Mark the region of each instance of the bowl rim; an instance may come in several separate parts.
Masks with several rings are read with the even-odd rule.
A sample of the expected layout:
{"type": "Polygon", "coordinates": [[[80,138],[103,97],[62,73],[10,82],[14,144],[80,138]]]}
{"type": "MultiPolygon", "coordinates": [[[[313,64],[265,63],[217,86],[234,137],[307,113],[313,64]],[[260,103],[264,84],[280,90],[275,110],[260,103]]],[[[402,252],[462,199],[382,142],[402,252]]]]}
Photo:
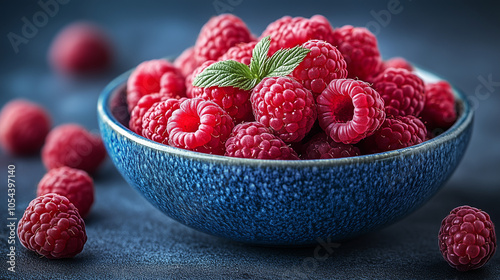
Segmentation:
{"type": "MultiPolygon", "coordinates": [[[[97,108],[98,116],[102,122],[106,124],[119,134],[140,145],[168,154],[192,160],[232,165],[239,165],[269,167],[291,167],[289,168],[306,167],[339,166],[343,165],[368,163],[383,160],[389,160],[404,156],[418,153],[440,145],[457,137],[473,122],[473,110],[468,102],[464,93],[452,85],[453,93],[460,110],[458,118],[453,125],[441,134],[436,137],[413,146],[381,153],[342,158],[328,159],[286,160],[253,159],[239,158],[195,152],[155,142],[133,132],[128,128],[121,124],[113,115],[109,107],[111,97],[119,88],[125,86],[128,77],[134,69],[132,69],[115,78],[102,90],[98,100],[97,108]]],[[[428,82],[433,82],[445,79],[419,67],[415,67],[415,71],[419,77],[428,82]]]]}

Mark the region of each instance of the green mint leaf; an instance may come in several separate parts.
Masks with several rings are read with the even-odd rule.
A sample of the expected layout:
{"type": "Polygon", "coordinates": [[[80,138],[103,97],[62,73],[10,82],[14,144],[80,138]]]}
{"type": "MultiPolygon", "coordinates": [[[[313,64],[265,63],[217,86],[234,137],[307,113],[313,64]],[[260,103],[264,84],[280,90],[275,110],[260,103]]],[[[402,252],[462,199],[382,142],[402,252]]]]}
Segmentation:
{"type": "Polygon", "coordinates": [[[262,71],[262,67],[267,59],[268,59],[268,54],[270,47],[271,40],[269,35],[259,41],[255,46],[252,53],[252,56],[250,64],[250,71],[254,74],[260,77],[261,77],[262,71]]]}
{"type": "Polygon", "coordinates": [[[257,77],[253,74],[251,72],[248,66],[242,63],[231,60],[227,60],[214,63],[205,69],[198,75],[197,75],[193,81],[193,86],[200,87],[211,87],[213,86],[226,87],[230,86],[240,88],[244,90],[249,90],[255,86],[258,82],[257,77]]]}
{"type": "Polygon", "coordinates": [[[277,51],[268,59],[263,67],[262,67],[266,77],[275,77],[286,76],[293,72],[293,71],[303,60],[310,51],[309,49],[304,48],[300,46],[295,47],[290,49],[281,49],[277,51]]]}

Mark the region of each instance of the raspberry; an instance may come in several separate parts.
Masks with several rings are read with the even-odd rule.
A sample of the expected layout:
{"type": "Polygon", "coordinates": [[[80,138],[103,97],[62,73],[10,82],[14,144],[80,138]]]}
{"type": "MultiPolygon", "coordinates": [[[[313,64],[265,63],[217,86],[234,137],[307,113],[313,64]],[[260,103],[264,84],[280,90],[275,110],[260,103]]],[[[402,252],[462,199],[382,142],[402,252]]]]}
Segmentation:
{"type": "Polygon", "coordinates": [[[51,120],[49,115],[43,107],[29,101],[21,99],[17,99],[9,102],[4,106],[0,113],[0,143],[7,152],[16,155],[28,155],[38,152],[42,146],[49,131],[51,126],[51,120]]]}
{"type": "Polygon", "coordinates": [[[243,63],[243,64],[250,65],[250,63],[254,47],[258,43],[254,42],[250,42],[248,43],[242,43],[230,48],[227,52],[218,59],[220,61],[228,60],[232,60],[243,63]]]}
{"type": "Polygon", "coordinates": [[[50,170],[57,167],[66,166],[83,170],[89,173],[95,172],[105,158],[106,152],[102,140],[99,136],[92,134],[77,124],[63,124],[50,131],[46,139],[46,142],[42,149],[42,160],[46,168],[50,170]]]}
{"type": "Polygon", "coordinates": [[[448,216],[443,219],[438,236],[438,241],[440,250],[444,258],[449,265],[460,271],[466,271],[479,268],[486,264],[494,254],[496,250],[496,238],[494,226],[488,214],[480,209],[468,206],[461,206],[452,210],[448,216]]]}
{"type": "Polygon", "coordinates": [[[173,112],[178,109],[181,102],[185,100],[184,98],[182,99],[168,99],[164,101],[158,102],[152,105],[144,114],[142,118],[142,131],[141,135],[149,139],[159,143],[168,144],[167,123],[173,112]]]}
{"type": "Polygon", "coordinates": [[[272,131],[264,125],[258,122],[247,122],[235,126],[229,138],[226,143],[226,151],[225,156],[244,158],[266,159],[283,160],[297,160],[299,159],[295,151],[276,136],[272,134],[272,131]]]}
{"type": "Polygon", "coordinates": [[[347,63],[348,77],[353,79],[357,78],[365,81],[369,81],[371,77],[379,73],[382,66],[382,61],[378,46],[376,37],[367,29],[363,27],[355,27],[348,25],[333,30],[333,40],[332,45],[336,46],[342,54],[347,63]]]}
{"type": "Polygon", "coordinates": [[[231,48],[239,43],[245,43],[255,41],[255,39],[246,25],[240,18],[230,14],[223,14],[211,18],[202,28],[195,44],[194,49],[194,55],[198,65],[199,65],[208,60],[216,60],[231,48]]]}
{"type": "Polygon", "coordinates": [[[322,40],[331,43],[333,40],[333,29],[327,19],[320,15],[315,15],[309,19],[300,17],[295,17],[285,16],[269,24],[261,36],[261,39],[267,36],[271,36],[271,44],[268,56],[274,54],[278,49],[285,48],[291,48],[302,44],[312,39],[322,40]]]}
{"type": "Polygon", "coordinates": [[[186,95],[188,98],[192,98],[193,96],[193,86],[192,84],[195,77],[199,74],[206,68],[212,64],[216,62],[217,61],[211,60],[210,60],[203,63],[194,70],[190,75],[186,77],[185,83],[186,87],[186,95]]]}
{"type": "Polygon", "coordinates": [[[252,109],[256,120],[273,130],[274,134],[281,138],[285,143],[298,142],[304,138],[311,129],[317,117],[316,106],[312,93],[301,84],[292,78],[288,77],[269,77],[263,79],[253,90],[251,96],[252,109]]]}
{"type": "Polygon", "coordinates": [[[177,73],[171,72],[167,72],[161,77],[160,82],[160,93],[167,95],[172,98],[178,99],[182,97],[186,97],[186,93],[185,78],[177,73]]]}
{"type": "Polygon", "coordinates": [[[413,66],[406,60],[404,58],[400,57],[395,57],[383,62],[383,69],[381,70],[384,70],[388,68],[400,68],[405,69],[411,72],[414,70],[413,66]]]}
{"type": "Polygon", "coordinates": [[[50,259],[69,258],[73,257],[82,251],[87,239],[85,228],[85,224],[76,207],[65,197],[54,193],[50,193],[36,198],[30,202],[21,219],[19,222],[17,231],[20,242],[26,248],[50,259]]]}
{"type": "Polygon", "coordinates": [[[409,115],[418,116],[424,107],[425,101],[425,92],[424,83],[417,75],[412,73],[405,69],[387,68],[373,80],[373,88],[381,95],[385,102],[385,108],[387,115],[396,116],[405,116],[409,115]]]}
{"type": "Polygon", "coordinates": [[[344,79],[338,79],[332,81],[322,93],[317,97],[318,115],[318,120],[321,127],[335,142],[340,142],[346,144],[353,144],[372,134],[378,129],[385,119],[384,104],[383,100],[378,93],[366,83],[360,80],[344,79]]]}
{"type": "Polygon", "coordinates": [[[449,83],[445,81],[439,81],[435,83],[429,83],[425,85],[425,104],[420,115],[422,119],[429,129],[444,128],[450,127],[455,121],[457,117],[455,109],[455,103],[452,89],[449,83]]]}
{"type": "Polygon", "coordinates": [[[155,104],[161,101],[164,101],[172,98],[169,95],[161,93],[155,93],[153,94],[145,95],[139,100],[137,104],[132,111],[130,115],[129,128],[132,131],[142,136],[142,121],[143,117],[149,108],[150,108],[155,104]]]}
{"type": "Polygon", "coordinates": [[[346,63],[340,51],[327,42],[319,40],[309,40],[301,46],[310,50],[310,51],[304,59],[294,70],[291,76],[303,84],[308,89],[312,91],[312,92],[315,99],[326,87],[333,79],[339,79],[347,77],[346,63]]]}
{"type": "MultiPolygon", "coordinates": [[[[151,60],[143,62],[137,66],[137,67],[131,74],[127,82],[127,100],[129,112],[131,112],[141,97],[148,94],[160,92],[165,85],[162,85],[162,78],[165,73],[173,73],[179,75],[178,69],[165,59],[158,59],[156,60],[151,60]]],[[[177,84],[173,87],[174,91],[169,91],[172,96],[185,96],[184,89],[177,84]]],[[[171,79],[167,79],[164,83],[171,79]]]]}
{"type": "Polygon", "coordinates": [[[317,134],[303,146],[303,152],[301,156],[302,159],[327,159],[349,157],[357,156],[361,154],[358,148],[352,145],[334,142],[332,139],[323,132],[317,134]]]}
{"type": "Polygon", "coordinates": [[[175,59],[173,63],[175,67],[177,67],[183,76],[186,77],[191,74],[194,70],[196,68],[197,64],[196,60],[194,56],[194,47],[190,47],[185,50],[175,59]]]}
{"type": "Polygon", "coordinates": [[[54,68],[62,73],[81,73],[90,72],[103,69],[109,66],[112,54],[111,45],[106,34],[96,25],[83,22],[78,22],[70,25],[64,28],[56,37],[52,43],[49,52],[49,61],[54,68]]]}
{"type": "Polygon", "coordinates": [[[427,140],[427,131],[425,125],[417,118],[413,116],[398,116],[394,117],[387,117],[382,125],[374,134],[363,141],[362,146],[365,153],[378,153],[403,148],[422,143],[427,140]]]}
{"type": "Polygon", "coordinates": [[[87,216],[94,201],[94,186],[92,178],[83,170],[75,169],[63,166],[65,167],[56,168],[51,170],[47,173],[44,176],[39,182],[37,190],[37,196],[42,196],[49,193],[56,193],[65,197],[77,208],[80,215],[83,219],[87,216]]]}
{"type": "Polygon", "coordinates": [[[225,143],[229,136],[234,126],[232,119],[222,108],[215,103],[198,98],[187,99],[180,103],[180,108],[174,111],[168,121],[167,128],[167,132],[169,136],[169,144],[176,147],[211,154],[223,155],[225,151],[225,143]]]}
{"type": "MultiPolygon", "coordinates": [[[[194,98],[202,98],[202,99],[214,102],[226,111],[231,117],[236,124],[245,121],[249,121],[253,119],[251,103],[250,102],[250,98],[251,90],[244,90],[234,87],[220,87],[216,86],[205,88],[192,86],[191,91],[191,96],[194,98]]],[[[190,80],[194,79],[195,75],[199,74],[207,67],[216,61],[210,61],[203,64],[193,72],[193,76],[190,80]]]]}

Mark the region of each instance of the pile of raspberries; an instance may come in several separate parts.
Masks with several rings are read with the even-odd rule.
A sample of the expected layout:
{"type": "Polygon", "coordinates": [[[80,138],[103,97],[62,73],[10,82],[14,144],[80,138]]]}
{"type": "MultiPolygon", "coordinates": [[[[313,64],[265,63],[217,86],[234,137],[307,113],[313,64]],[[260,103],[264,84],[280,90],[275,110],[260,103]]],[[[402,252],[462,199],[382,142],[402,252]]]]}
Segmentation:
{"type": "MultiPolygon", "coordinates": [[[[128,80],[126,96],[130,116],[129,127],[133,132],[160,143],[199,152],[242,158],[290,160],[342,158],[384,152],[419,144],[438,135],[453,125],[457,118],[452,87],[445,81],[427,83],[422,80],[408,61],[399,57],[383,61],[375,37],[367,28],[348,26],[333,29],[327,19],[319,15],[308,18],[286,16],[270,24],[257,40],[242,20],[233,15],[226,14],[211,18],[201,30],[195,45],[187,49],[172,63],[162,59],[143,62],[132,73],[128,80]],[[230,86],[198,86],[195,78],[217,62],[231,60],[250,66],[255,58],[254,50],[267,37],[271,39],[267,57],[283,49],[289,49],[300,46],[310,51],[289,75],[274,77],[264,77],[254,88],[246,89],[230,86]]],[[[490,216],[482,210],[465,205],[455,208],[442,221],[438,236],[438,243],[442,256],[450,266],[460,271],[478,269],[485,265],[495,253],[497,244],[495,229],[490,216]]]]}
{"type": "Polygon", "coordinates": [[[318,15],[309,18],[285,16],[268,25],[260,37],[254,36],[242,20],[231,14],[224,14],[212,18],[203,26],[194,46],[187,49],[173,62],[162,59],[146,61],[137,66],[128,79],[126,96],[130,119],[129,127],[133,132],[159,143],[198,152],[244,158],[293,160],[338,158],[383,152],[416,145],[433,137],[451,126],[457,118],[452,88],[445,80],[427,84],[414,72],[411,64],[402,58],[382,60],[375,37],[367,28],[348,26],[333,28],[325,17],[318,15]],[[254,48],[259,40],[268,36],[271,41],[268,57],[279,50],[300,46],[310,50],[300,64],[288,76],[263,78],[251,91],[229,86],[196,87],[192,81],[208,67],[218,61],[231,60],[250,65],[254,48]]]}

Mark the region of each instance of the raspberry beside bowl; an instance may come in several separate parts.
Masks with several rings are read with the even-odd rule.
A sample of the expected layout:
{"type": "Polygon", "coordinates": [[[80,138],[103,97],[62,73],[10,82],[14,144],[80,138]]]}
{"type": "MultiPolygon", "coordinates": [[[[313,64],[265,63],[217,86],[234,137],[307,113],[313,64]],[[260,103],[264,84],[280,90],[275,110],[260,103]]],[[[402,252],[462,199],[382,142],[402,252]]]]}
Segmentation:
{"type": "MultiPolygon", "coordinates": [[[[316,243],[318,238],[329,238],[334,241],[353,238],[388,225],[408,215],[420,207],[432,197],[449,178],[458,165],[467,147],[472,133],[473,113],[463,94],[454,89],[457,102],[458,118],[454,125],[439,136],[415,146],[377,154],[338,159],[293,161],[244,159],[205,154],[176,148],[153,142],[130,131],[126,126],[128,115],[123,95],[130,71],[116,78],[103,91],[98,101],[98,118],[101,134],[110,157],[126,181],[168,216],[186,225],[203,232],[237,241],[253,244],[279,246],[307,245],[316,243]]],[[[417,73],[426,81],[437,81],[439,77],[418,68],[417,73]]]]}

